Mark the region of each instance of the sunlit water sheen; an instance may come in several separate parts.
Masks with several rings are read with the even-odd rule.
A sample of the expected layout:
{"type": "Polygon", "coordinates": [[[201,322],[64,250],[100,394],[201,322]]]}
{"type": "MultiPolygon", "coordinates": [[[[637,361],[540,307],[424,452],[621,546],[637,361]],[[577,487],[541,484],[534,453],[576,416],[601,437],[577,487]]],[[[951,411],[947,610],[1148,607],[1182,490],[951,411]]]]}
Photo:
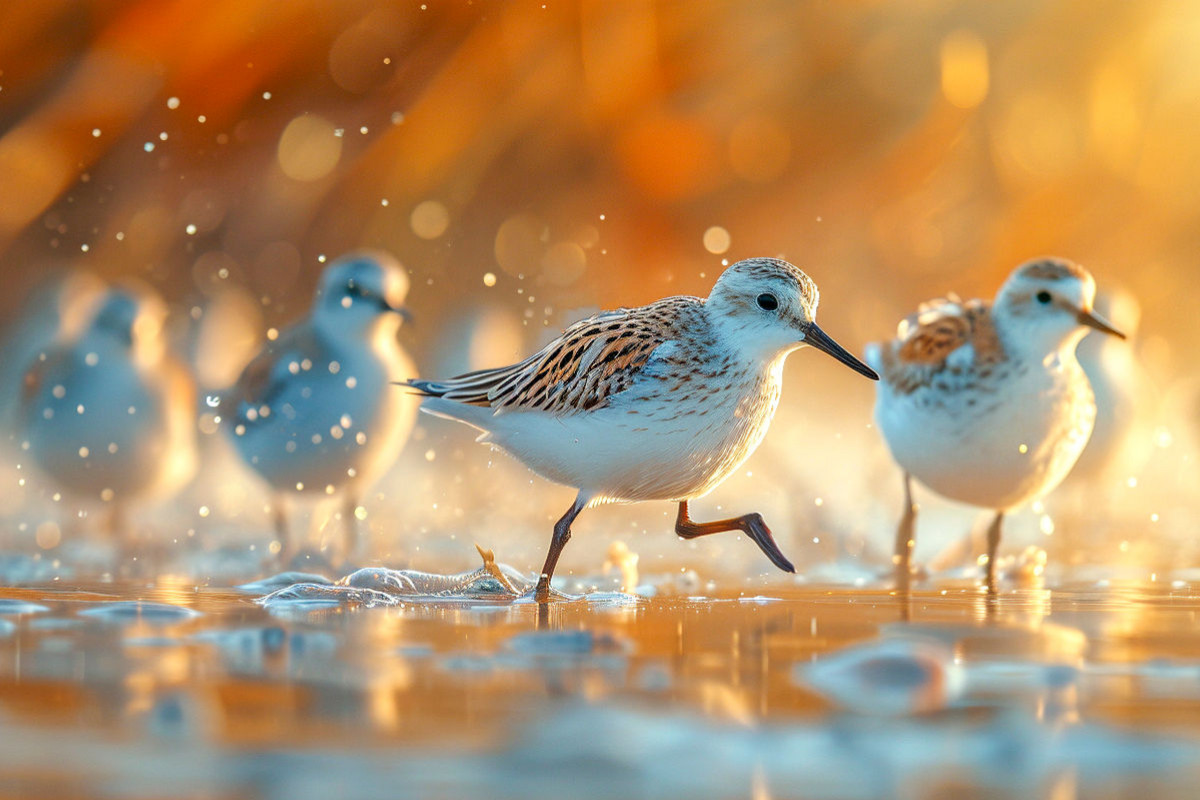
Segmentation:
{"type": "Polygon", "coordinates": [[[233,589],[201,588],[170,581],[95,583],[63,592],[53,585],[0,589],[0,794],[256,797],[547,797],[569,786],[571,797],[935,797],[982,796],[1118,797],[1134,792],[1189,798],[1200,774],[1200,602],[1184,580],[1169,590],[1088,586],[1013,591],[990,602],[965,581],[920,586],[905,598],[887,589],[770,585],[754,597],[716,590],[705,596],[594,593],[541,608],[522,595],[521,574],[500,565],[516,596],[485,568],[455,576],[377,571],[348,577],[301,575],[233,589]]]}

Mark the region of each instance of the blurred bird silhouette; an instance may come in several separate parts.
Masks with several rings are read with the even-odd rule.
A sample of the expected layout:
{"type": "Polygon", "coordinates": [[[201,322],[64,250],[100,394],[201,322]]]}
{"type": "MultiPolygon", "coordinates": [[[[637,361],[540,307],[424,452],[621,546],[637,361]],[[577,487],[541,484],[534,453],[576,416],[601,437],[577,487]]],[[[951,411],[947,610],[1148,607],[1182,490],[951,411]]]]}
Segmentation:
{"type": "Polygon", "coordinates": [[[1083,338],[1077,349],[1077,357],[1088,378],[1095,398],[1097,413],[1092,434],[1068,481],[1094,481],[1110,476],[1111,470],[1120,469],[1122,478],[1137,471],[1149,457],[1153,445],[1149,431],[1139,438],[1134,435],[1147,410],[1153,405],[1150,380],[1139,360],[1133,342],[1136,337],[1141,315],[1140,305],[1133,295],[1121,289],[1097,290],[1095,309],[1130,337],[1130,344],[1125,344],[1111,337],[1091,333],[1083,338]]]}
{"type": "Polygon", "coordinates": [[[330,496],[341,492],[345,537],[343,557],[356,557],[361,545],[358,534],[361,494],[392,465],[413,427],[418,405],[416,398],[391,386],[392,381],[414,375],[414,366],[397,341],[396,334],[406,314],[402,306],[410,284],[404,269],[385,253],[362,252],[345,256],[326,267],[318,286],[310,315],[278,336],[246,367],[233,390],[232,428],[236,447],[243,458],[276,492],[275,523],[284,562],[294,554],[288,531],[286,497],[300,495],[330,496]]]}
{"type": "Polygon", "coordinates": [[[902,322],[897,338],[869,347],[866,360],[881,372],[875,415],[892,455],[904,471],[905,507],[896,537],[894,560],[899,580],[905,584],[910,576],[916,513],[910,486],[913,477],[946,498],[996,511],[987,535],[986,582],[989,593],[996,590],[996,561],[1004,514],[1053,490],[1071,470],[1090,437],[1097,410],[1088,379],[1075,357],[1076,347],[1089,328],[1123,339],[1123,335],[1094,310],[1095,281],[1088,271],[1065,259],[1043,258],[1030,261],[1017,268],[1001,288],[994,303],[945,299],[923,305],[916,315],[902,322]]]}
{"type": "Polygon", "coordinates": [[[105,290],[105,282],[91,273],[69,269],[55,269],[37,284],[22,303],[22,311],[3,332],[3,347],[0,351],[0,420],[13,439],[20,423],[16,417],[20,404],[25,373],[36,359],[64,340],[77,336],[82,325],[86,324],[93,307],[105,290]]]}
{"type": "Polygon", "coordinates": [[[195,471],[195,388],[189,373],[167,354],[161,330],[168,310],[160,297],[146,286],[132,284],[106,291],[83,330],[36,356],[24,375],[18,417],[20,448],[28,451],[35,465],[81,505],[97,500],[111,506],[110,527],[131,545],[133,533],[126,523],[126,509],[131,502],[169,495],[188,481],[195,471]]]}

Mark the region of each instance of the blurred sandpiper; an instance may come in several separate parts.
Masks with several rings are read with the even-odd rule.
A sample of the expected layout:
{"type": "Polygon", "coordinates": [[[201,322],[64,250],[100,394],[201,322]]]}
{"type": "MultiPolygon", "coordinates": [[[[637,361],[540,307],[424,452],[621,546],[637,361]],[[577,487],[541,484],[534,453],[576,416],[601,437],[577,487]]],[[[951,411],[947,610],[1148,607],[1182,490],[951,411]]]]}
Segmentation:
{"type": "Polygon", "coordinates": [[[869,346],[866,359],[883,375],[878,387],[875,416],[894,458],[904,471],[904,512],[897,531],[894,560],[899,577],[906,582],[910,573],[916,511],[910,483],[913,477],[946,498],[995,511],[987,536],[986,581],[989,592],[996,592],[995,562],[1004,514],[1051,491],[1063,480],[1081,454],[1093,429],[1097,409],[1089,382],[1075,355],[1076,346],[1089,329],[1125,338],[1092,309],[1096,284],[1090,272],[1070,261],[1043,257],[1019,266],[1002,286],[993,304],[978,300],[963,302],[954,297],[931,301],[900,324],[897,338],[869,346]]]}
{"type": "Polygon", "coordinates": [[[407,273],[390,255],[374,251],[349,254],[330,264],[321,276],[310,315],[272,340],[246,368],[232,391],[234,441],[243,458],[275,490],[275,523],[283,560],[292,555],[284,497],[300,495],[330,496],[341,493],[345,531],[343,558],[358,556],[361,496],[394,462],[412,429],[418,404],[414,398],[392,388],[391,381],[414,372],[413,364],[396,340],[405,313],[402,307],[409,287],[407,273]]]}
{"type": "Polygon", "coordinates": [[[168,310],[160,298],[147,287],[139,285],[108,290],[81,334],[41,353],[25,372],[20,409],[20,446],[31,454],[33,461],[69,495],[85,502],[96,500],[112,505],[114,526],[127,541],[131,534],[122,515],[130,501],[167,495],[179,489],[193,475],[196,465],[196,394],[190,374],[166,351],[162,328],[168,310]]]}

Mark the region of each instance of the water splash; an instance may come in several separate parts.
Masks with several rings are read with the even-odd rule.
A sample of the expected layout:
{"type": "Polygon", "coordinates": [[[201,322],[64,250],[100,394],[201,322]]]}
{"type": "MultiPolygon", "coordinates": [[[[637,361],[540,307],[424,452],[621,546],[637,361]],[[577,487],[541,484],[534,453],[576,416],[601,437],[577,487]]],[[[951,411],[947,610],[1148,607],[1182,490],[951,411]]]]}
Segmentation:
{"type": "Polygon", "coordinates": [[[303,582],[291,585],[277,590],[255,601],[265,608],[274,611],[302,611],[317,610],[348,606],[358,606],[369,608],[380,606],[394,606],[399,602],[398,598],[388,593],[372,589],[322,583],[303,582]]]}
{"type": "Polygon", "coordinates": [[[407,600],[466,601],[517,600],[531,595],[535,583],[514,568],[496,563],[493,552],[475,545],[484,564],[475,570],[450,575],[412,570],[398,570],[381,567],[370,567],[357,570],[333,583],[322,577],[299,573],[285,573],[239,587],[245,591],[275,589],[257,601],[268,608],[313,609],[355,605],[366,607],[395,605],[407,600]]]}
{"type": "Polygon", "coordinates": [[[329,585],[333,583],[330,579],[318,574],[295,571],[288,571],[237,586],[237,589],[247,593],[258,594],[268,594],[278,589],[290,587],[297,584],[306,584],[329,585]]]}
{"type": "Polygon", "coordinates": [[[372,589],[403,596],[449,598],[476,600],[516,598],[531,590],[534,584],[512,567],[497,564],[493,552],[476,545],[476,549],[483,561],[482,566],[472,571],[449,575],[410,570],[395,570],[384,568],[363,568],[338,581],[339,585],[372,589]]]}

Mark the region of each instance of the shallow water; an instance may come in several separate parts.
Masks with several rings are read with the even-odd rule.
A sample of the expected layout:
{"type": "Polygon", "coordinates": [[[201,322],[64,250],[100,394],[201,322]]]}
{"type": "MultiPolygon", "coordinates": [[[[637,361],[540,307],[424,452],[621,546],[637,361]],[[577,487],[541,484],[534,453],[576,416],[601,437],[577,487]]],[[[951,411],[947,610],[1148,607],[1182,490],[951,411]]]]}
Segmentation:
{"type": "Polygon", "coordinates": [[[202,588],[161,579],[153,583],[101,582],[64,590],[50,586],[0,589],[0,793],[30,795],[273,797],[542,797],[571,786],[571,797],[944,797],[979,796],[1122,797],[1135,792],[1189,798],[1200,772],[1200,599],[1182,579],[1169,587],[1083,585],[1011,591],[989,600],[967,581],[920,585],[906,596],[887,589],[780,585],[753,596],[735,593],[641,597],[605,591],[540,606],[493,583],[431,575],[432,585],[459,587],[440,597],[361,576],[324,585],[305,575],[291,590],[270,583],[245,589],[202,588]]]}

